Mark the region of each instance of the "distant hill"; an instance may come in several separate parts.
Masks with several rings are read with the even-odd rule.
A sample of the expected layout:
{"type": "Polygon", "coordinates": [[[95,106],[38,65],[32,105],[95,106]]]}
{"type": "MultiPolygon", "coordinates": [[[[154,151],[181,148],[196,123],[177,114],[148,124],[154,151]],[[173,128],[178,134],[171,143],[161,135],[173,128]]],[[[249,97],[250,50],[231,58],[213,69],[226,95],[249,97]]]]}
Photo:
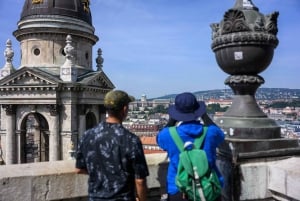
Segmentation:
{"type": "MultiPolygon", "coordinates": [[[[285,100],[300,99],[300,89],[279,88],[259,88],[256,93],[256,99],[259,100],[285,100]]],[[[211,90],[199,91],[193,92],[197,97],[204,100],[211,99],[230,99],[234,95],[232,90],[230,89],[217,89],[215,90],[211,90]]],[[[177,94],[168,94],[170,95],[160,96],[162,97],[152,98],[155,99],[173,99],[175,98],[177,94]]]]}

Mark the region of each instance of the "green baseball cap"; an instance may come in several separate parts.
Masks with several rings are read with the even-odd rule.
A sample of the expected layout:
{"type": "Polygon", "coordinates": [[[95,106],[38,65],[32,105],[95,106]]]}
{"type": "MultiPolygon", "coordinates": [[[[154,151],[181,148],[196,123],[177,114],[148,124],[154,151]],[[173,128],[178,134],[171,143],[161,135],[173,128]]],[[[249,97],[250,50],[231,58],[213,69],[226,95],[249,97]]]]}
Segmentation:
{"type": "Polygon", "coordinates": [[[114,90],[109,92],[105,95],[104,102],[104,106],[109,109],[120,109],[122,108],[129,103],[134,101],[135,100],[133,96],[128,95],[126,92],[119,90],[114,90]]]}

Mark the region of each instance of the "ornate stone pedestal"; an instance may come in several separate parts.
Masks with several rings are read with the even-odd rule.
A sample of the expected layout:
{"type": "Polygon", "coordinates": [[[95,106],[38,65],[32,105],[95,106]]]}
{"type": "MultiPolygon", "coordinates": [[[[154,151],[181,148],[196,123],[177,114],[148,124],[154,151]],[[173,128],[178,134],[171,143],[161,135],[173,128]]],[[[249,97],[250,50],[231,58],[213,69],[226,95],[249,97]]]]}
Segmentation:
{"type": "Polygon", "coordinates": [[[258,8],[249,0],[237,0],[233,8],[226,12],[222,21],[211,25],[213,31],[212,38],[213,38],[212,47],[218,64],[222,70],[231,75],[226,79],[225,84],[230,86],[235,94],[232,105],[216,122],[224,131],[226,135],[226,142],[219,148],[219,166],[225,178],[225,185],[223,195],[223,200],[252,200],[249,198],[241,198],[241,181],[249,179],[242,176],[240,170],[241,164],[249,163],[250,164],[256,161],[278,160],[283,157],[300,154],[300,150],[298,140],[281,138],[279,125],[273,120],[267,117],[258,106],[255,99],[255,93],[259,86],[264,83],[264,79],[258,74],[264,71],[272,61],[274,50],[278,46],[277,31],[277,18],[280,13],[276,12],[265,16],[259,12],[258,8]]]}

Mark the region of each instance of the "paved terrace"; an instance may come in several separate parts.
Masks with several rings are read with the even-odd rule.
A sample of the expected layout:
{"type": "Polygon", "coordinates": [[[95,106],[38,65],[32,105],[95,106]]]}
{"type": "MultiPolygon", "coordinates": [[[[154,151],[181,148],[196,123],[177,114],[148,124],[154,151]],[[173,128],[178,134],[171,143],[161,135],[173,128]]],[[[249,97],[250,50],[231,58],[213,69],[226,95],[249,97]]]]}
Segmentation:
{"type": "MultiPolygon", "coordinates": [[[[79,175],[74,173],[74,160],[68,161],[64,161],[46,162],[16,165],[4,165],[0,166],[0,201],[52,201],[56,200],[65,201],[85,201],[87,194],[87,175],[79,175]]],[[[292,157],[275,162],[264,161],[245,164],[241,164],[241,173],[244,179],[241,183],[241,193],[240,200],[300,200],[300,157],[292,157]]],[[[149,201],[159,200],[160,196],[164,191],[166,164],[166,154],[150,154],[146,155],[150,173],[148,180],[149,194],[149,201]]]]}

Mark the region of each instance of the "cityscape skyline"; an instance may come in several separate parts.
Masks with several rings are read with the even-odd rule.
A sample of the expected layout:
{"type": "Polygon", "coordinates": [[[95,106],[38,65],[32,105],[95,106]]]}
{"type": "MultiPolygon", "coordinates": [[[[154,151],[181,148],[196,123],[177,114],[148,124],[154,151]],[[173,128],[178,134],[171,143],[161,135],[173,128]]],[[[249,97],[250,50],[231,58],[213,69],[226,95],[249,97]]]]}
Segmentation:
{"type": "MultiPolygon", "coordinates": [[[[133,0],[112,0],[108,1],[100,0],[92,0],[90,5],[95,33],[100,39],[93,49],[93,65],[96,69],[95,60],[98,48],[102,48],[104,61],[103,70],[115,85],[117,89],[121,89],[138,98],[143,94],[150,98],[186,91],[193,92],[203,90],[221,89],[225,87],[224,82],[229,75],[225,73],[218,67],[213,52],[210,47],[211,43],[211,23],[219,23],[223,18],[224,13],[234,6],[235,0],[223,1],[212,0],[208,1],[191,1],[183,3],[179,0],[172,1],[164,0],[141,1],[133,0]]],[[[280,88],[291,88],[296,89],[300,84],[298,77],[300,68],[297,58],[300,53],[300,41],[296,40],[300,32],[300,26],[296,24],[294,19],[300,19],[300,0],[290,0],[286,1],[274,0],[265,1],[261,0],[252,0],[253,4],[258,7],[261,13],[266,15],[279,10],[278,25],[278,33],[279,45],[275,50],[273,60],[268,69],[260,74],[266,81],[261,87],[280,88]]],[[[11,33],[16,30],[24,0],[0,1],[0,19],[4,19],[1,24],[0,41],[0,53],[2,50],[2,57],[0,57],[0,68],[5,64],[4,52],[6,40],[11,38],[13,45],[13,49],[15,54],[13,62],[16,69],[20,64],[20,46],[11,33]]]]}

